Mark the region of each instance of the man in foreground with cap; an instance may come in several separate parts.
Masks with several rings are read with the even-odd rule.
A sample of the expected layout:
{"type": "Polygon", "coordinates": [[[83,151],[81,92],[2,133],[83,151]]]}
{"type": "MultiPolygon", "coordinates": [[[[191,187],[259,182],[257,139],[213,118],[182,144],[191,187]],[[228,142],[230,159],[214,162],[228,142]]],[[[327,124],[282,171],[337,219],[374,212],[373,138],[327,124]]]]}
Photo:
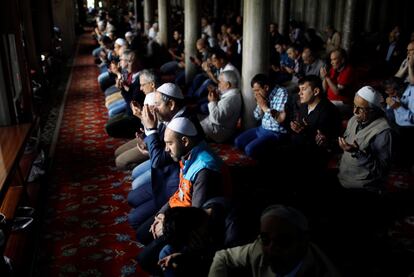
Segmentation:
{"type": "Polygon", "coordinates": [[[383,184],[383,180],[386,175],[390,165],[392,153],[392,131],[385,117],[385,114],[382,108],[382,96],[371,87],[365,86],[358,91],[354,98],[353,116],[349,121],[344,136],[338,138],[339,145],[344,152],[340,162],[338,178],[342,186],[346,188],[363,188],[380,189],[383,184]]]}
{"type": "Polygon", "coordinates": [[[168,200],[171,195],[177,190],[179,174],[179,165],[170,156],[165,150],[164,135],[166,125],[173,119],[179,117],[184,117],[189,118],[198,125],[199,130],[202,130],[196,117],[191,115],[184,105],[183,101],[184,97],[179,87],[172,83],[165,83],[156,90],[155,94],[154,109],[152,110],[148,105],[144,105],[141,116],[146,136],[144,140],[149,153],[150,159],[134,168],[132,175],[134,179],[132,183],[133,190],[128,194],[128,203],[134,208],[129,215],[129,222],[134,229],[153,216],[168,200]]]}
{"type": "Polygon", "coordinates": [[[168,202],[163,206],[155,217],[148,220],[138,228],[137,237],[139,241],[148,246],[138,255],[138,260],[142,268],[150,272],[155,272],[160,269],[157,265],[159,252],[165,246],[166,242],[164,238],[162,229],[164,217],[164,212],[168,209],[174,207],[201,207],[208,199],[221,195],[222,187],[222,176],[221,172],[223,164],[222,160],[214,154],[212,152],[204,141],[199,137],[195,126],[189,119],[182,117],[178,117],[171,120],[167,126],[164,137],[165,145],[165,151],[170,155],[172,159],[180,164],[180,169],[178,185],[178,189],[170,198],[168,202]]]}
{"type": "Polygon", "coordinates": [[[252,243],[237,247],[217,251],[210,269],[209,276],[216,277],[235,276],[230,273],[236,269],[248,272],[250,276],[258,277],[291,276],[299,277],[304,276],[340,276],[333,265],[321,250],[315,245],[309,241],[308,234],[308,224],[306,219],[302,213],[293,208],[280,205],[274,205],[265,209],[260,217],[261,224],[259,237],[252,243]]]}

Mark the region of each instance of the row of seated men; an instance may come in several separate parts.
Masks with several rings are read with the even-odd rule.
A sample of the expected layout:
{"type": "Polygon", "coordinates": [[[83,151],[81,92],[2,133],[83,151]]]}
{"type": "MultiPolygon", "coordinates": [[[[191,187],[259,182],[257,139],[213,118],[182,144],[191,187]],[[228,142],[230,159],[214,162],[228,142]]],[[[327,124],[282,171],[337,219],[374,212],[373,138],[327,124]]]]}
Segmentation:
{"type": "MultiPolygon", "coordinates": [[[[211,199],[215,205],[221,205],[217,198],[224,195],[222,184],[226,171],[223,163],[206,145],[204,138],[213,139],[213,134],[226,136],[225,141],[234,135],[241,108],[241,99],[239,87],[239,76],[232,70],[222,70],[218,76],[218,90],[209,89],[207,99],[208,116],[201,119],[185,107],[185,96],[176,84],[166,83],[160,86],[154,73],[146,70],[140,70],[138,55],[125,49],[120,58],[120,62],[127,70],[126,78],[119,75],[116,87],[120,88],[128,111],[110,119],[106,127],[108,134],[120,137],[130,136],[143,127],[143,133],[137,134],[137,138],[120,147],[116,152],[118,164],[127,153],[130,157],[122,166],[129,164],[139,164],[133,171],[133,188],[128,198],[130,204],[134,208],[130,214],[130,223],[137,231],[137,236],[140,241],[148,245],[139,258],[141,265],[149,270],[157,270],[158,255],[165,245],[165,239],[162,235],[164,215],[170,208],[191,206],[201,207],[211,199]],[[227,124],[231,125],[232,135],[225,134],[227,124]],[[215,133],[207,127],[224,128],[215,133]],[[139,86],[143,93],[133,90],[139,86]]],[[[341,117],[337,107],[326,97],[320,77],[310,75],[299,80],[299,110],[289,106],[287,89],[279,86],[272,89],[269,79],[265,75],[259,74],[252,79],[252,88],[257,104],[254,115],[261,123],[259,127],[248,130],[236,138],[236,145],[243,149],[253,157],[266,150],[267,146],[282,143],[289,146],[289,153],[293,153],[297,160],[302,160],[304,164],[324,164],[335,148],[340,148],[344,151],[338,176],[339,182],[343,187],[380,189],[391,160],[392,134],[391,127],[385,119],[381,95],[371,87],[363,87],[356,94],[354,101],[353,116],[349,122],[344,137],[341,137],[341,117]]],[[[323,81],[329,85],[330,79],[325,74],[323,81]]],[[[402,100],[398,102],[402,108],[407,108],[402,100]]],[[[224,68],[227,64],[223,58],[224,67],[216,63],[218,68],[224,68]]],[[[406,69],[409,77],[412,70],[406,69]]],[[[410,91],[408,86],[404,96],[410,91]]],[[[107,90],[108,97],[113,95],[107,90]]]]}

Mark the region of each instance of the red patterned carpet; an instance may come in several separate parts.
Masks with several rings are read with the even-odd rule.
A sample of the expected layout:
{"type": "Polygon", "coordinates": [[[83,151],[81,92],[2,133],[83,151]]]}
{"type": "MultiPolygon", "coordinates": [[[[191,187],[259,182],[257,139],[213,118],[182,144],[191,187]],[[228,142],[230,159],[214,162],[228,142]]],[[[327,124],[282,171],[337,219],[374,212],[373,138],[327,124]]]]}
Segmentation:
{"type": "Polygon", "coordinates": [[[97,82],[98,70],[90,53],[94,42],[87,33],[80,38],[78,52],[74,62],[71,81],[56,149],[46,205],[46,212],[40,245],[39,276],[146,276],[137,265],[135,259],[140,250],[140,246],[135,240],[135,234],[127,222],[128,205],[126,199],[130,186],[127,173],[118,171],[114,166],[113,151],[123,142],[108,137],[103,129],[107,119],[104,96],[100,91],[97,82]]]}

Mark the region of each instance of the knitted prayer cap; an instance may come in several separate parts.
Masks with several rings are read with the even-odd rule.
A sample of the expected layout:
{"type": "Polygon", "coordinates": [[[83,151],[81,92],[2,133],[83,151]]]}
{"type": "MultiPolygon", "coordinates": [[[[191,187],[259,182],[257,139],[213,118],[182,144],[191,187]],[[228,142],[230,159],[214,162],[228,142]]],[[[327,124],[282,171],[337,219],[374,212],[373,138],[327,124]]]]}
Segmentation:
{"type": "Polygon", "coordinates": [[[381,109],[383,108],[382,106],[383,98],[380,93],[375,90],[370,86],[365,86],[358,90],[358,92],[356,94],[368,102],[377,107],[381,109]]]}
{"type": "Polygon", "coordinates": [[[180,88],[176,85],[172,83],[164,83],[164,84],[160,86],[157,90],[159,92],[165,95],[178,99],[184,99],[184,97],[182,93],[180,88]]]}
{"type": "Polygon", "coordinates": [[[186,136],[195,136],[197,135],[197,131],[194,125],[188,118],[182,117],[178,117],[173,119],[172,119],[167,126],[168,129],[186,136]]]}
{"type": "Polygon", "coordinates": [[[126,41],[124,39],[120,38],[119,38],[115,40],[115,44],[117,44],[121,46],[125,46],[126,45],[126,41]]]}

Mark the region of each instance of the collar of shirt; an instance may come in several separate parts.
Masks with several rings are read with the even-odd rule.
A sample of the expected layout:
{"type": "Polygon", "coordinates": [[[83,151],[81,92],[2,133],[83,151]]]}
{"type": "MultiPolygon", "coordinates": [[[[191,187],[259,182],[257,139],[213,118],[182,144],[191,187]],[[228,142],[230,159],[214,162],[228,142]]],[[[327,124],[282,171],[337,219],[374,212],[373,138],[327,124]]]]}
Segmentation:
{"type": "Polygon", "coordinates": [[[139,72],[135,72],[137,73],[133,73],[132,76],[132,82],[130,83],[134,83],[139,75],[141,73],[139,72]]]}

